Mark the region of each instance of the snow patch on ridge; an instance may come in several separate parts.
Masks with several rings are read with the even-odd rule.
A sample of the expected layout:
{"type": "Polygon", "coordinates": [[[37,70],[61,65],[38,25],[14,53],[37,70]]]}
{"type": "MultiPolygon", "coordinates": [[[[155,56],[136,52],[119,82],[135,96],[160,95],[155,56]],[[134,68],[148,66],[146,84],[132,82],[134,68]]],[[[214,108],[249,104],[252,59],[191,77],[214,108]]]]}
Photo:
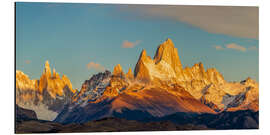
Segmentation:
{"type": "Polygon", "coordinates": [[[94,101],[103,95],[104,92],[106,87],[110,84],[111,77],[111,73],[108,71],[104,72],[106,73],[100,73],[96,75],[95,75],[88,80],[82,85],[86,86],[82,88],[81,91],[83,91],[83,94],[79,96],[77,101],[76,104],[80,104],[81,107],[83,107],[87,105],[89,101],[94,101]]]}
{"type": "Polygon", "coordinates": [[[51,121],[55,119],[58,114],[59,113],[49,110],[47,105],[41,103],[37,105],[29,104],[19,104],[19,106],[26,109],[33,110],[37,115],[38,119],[43,120],[47,120],[51,121]]]}
{"type": "Polygon", "coordinates": [[[152,79],[157,78],[161,80],[170,80],[172,78],[176,78],[176,76],[175,72],[172,67],[168,63],[163,60],[162,60],[157,64],[156,64],[152,61],[148,63],[145,63],[146,66],[149,71],[150,76],[151,78],[149,79],[154,80],[152,79]]]}

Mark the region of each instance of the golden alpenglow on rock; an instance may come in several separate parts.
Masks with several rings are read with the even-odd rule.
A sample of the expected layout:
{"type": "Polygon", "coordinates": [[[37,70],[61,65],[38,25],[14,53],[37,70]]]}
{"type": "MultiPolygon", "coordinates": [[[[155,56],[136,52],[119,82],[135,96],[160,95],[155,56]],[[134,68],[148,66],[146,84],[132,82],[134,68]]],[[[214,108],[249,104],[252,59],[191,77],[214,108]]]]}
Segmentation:
{"type": "Polygon", "coordinates": [[[123,73],[122,68],[120,64],[118,64],[114,67],[113,74],[113,75],[118,76],[124,76],[124,71],[123,73]]]}
{"type": "Polygon", "coordinates": [[[160,45],[159,46],[156,51],[156,53],[154,57],[154,60],[155,64],[158,64],[162,62],[160,61],[164,61],[165,62],[173,68],[177,76],[179,76],[181,73],[182,67],[181,62],[179,58],[177,48],[174,47],[174,44],[170,38],[168,38],[165,42],[160,45]]]}
{"type": "Polygon", "coordinates": [[[133,80],[134,78],[134,76],[131,68],[129,68],[127,73],[126,74],[126,78],[130,79],[128,80],[133,80]]]}
{"type": "Polygon", "coordinates": [[[43,90],[47,90],[52,97],[54,98],[57,96],[55,95],[63,96],[65,87],[69,90],[74,93],[75,92],[72,88],[72,85],[70,81],[67,76],[63,74],[62,79],[60,78],[58,73],[57,73],[54,68],[52,76],[50,66],[48,61],[46,61],[45,66],[44,72],[43,73],[39,81],[39,91],[42,92],[43,90]]]}
{"type": "Polygon", "coordinates": [[[147,56],[146,50],[143,50],[141,53],[141,54],[135,68],[135,72],[134,74],[136,79],[140,80],[141,81],[148,82],[152,80],[151,75],[150,77],[150,72],[147,66],[149,65],[153,65],[154,64],[152,60],[149,56],[147,56]]]}
{"type": "Polygon", "coordinates": [[[65,104],[71,101],[71,98],[76,92],[77,91],[72,89],[72,85],[70,81],[66,75],[63,75],[61,79],[58,73],[57,73],[55,69],[53,69],[53,73],[51,75],[51,69],[49,63],[49,61],[46,61],[44,67],[45,67],[41,76],[39,80],[30,80],[30,78],[21,71],[17,70],[16,71],[16,104],[20,106],[21,107],[33,110],[37,113],[37,117],[40,119],[47,120],[53,120],[59,112],[63,108],[65,104]]]}

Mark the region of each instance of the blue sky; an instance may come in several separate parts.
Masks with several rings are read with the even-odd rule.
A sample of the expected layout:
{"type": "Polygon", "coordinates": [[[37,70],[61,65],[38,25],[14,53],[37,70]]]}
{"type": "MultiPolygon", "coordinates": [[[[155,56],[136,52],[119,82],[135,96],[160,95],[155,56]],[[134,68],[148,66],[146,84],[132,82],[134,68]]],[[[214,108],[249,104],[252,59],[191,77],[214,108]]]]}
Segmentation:
{"type": "Polygon", "coordinates": [[[146,49],[149,56],[153,57],[156,50],[157,46],[168,38],[171,38],[178,50],[181,61],[183,66],[191,66],[198,62],[202,62],[206,68],[214,67],[223,74],[224,78],[229,81],[238,81],[243,80],[248,77],[255,78],[258,82],[258,54],[259,42],[257,38],[253,36],[248,36],[248,30],[244,31],[238,35],[231,34],[228,32],[208,30],[211,24],[206,28],[188,21],[176,19],[165,14],[159,15],[154,15],[148,10],[143,11],[147,7],[135,8],[123,8],[123,5],[74,4],[40,3],[16,3],[16,69],[20,70],[29,75],[31,79],[38,79],[43,71],[45,61],[49,60],[51,68],[55,68],[58,73],[67,75],[70,79],[74,87],[80,89],[82,82],[103,69],[107,69],[111,71],[116,64],[121,64],[126,73],[130,66],[133,71],[142,49],[146,49]]]}

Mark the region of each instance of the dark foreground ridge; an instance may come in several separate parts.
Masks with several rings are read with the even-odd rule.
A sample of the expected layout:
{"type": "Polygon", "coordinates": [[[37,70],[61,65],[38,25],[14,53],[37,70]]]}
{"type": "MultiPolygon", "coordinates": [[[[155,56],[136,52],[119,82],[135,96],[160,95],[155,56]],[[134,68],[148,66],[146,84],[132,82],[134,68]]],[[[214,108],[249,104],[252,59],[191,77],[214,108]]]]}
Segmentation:
{"type": "Polygon", "coordinates": [[[16,119],[16,133],[57,133],[80,132],[107,132],[142,131],[166,131],[189,130],[212,130],[216,129],[220,130],[225,129],[258,129],[258,122],[259,112],[254,112],[249,110],[232,112],[223,112],[219,114],[206,114],[182,113],[177,113],[159,118],[151,116],[142,112],[136,111],[134,112],[130,110],[125,110],[121,113],[114,113],[115,117],[111,117],[105,118],[98,120],[93,120],[88,122],[82,123],[75,123],[63,124],[55,122],[48,121],[44,121],[31,118],[23,117],[25,119],[16,119]],[[141,118],[138,117],[135,119],[131,117],[134,113],[139,114],[141,118]]]}
{"type": "Polygon", "coordinates": [[[154,122],[146,122],[146,123],[133,120],[129,120],[118,118],[104,118],[104,119],[87,122],[83,124],[71,124],[63,125],[58,123],[46,121],[31,120],[18,123],[17,124],[16,133],[60,133],[81,132],[114,132],[135,131],[164,131],[185,130],[205,130],[210,128],[206,128],[208,127],[197,125],[192,125],[188,124],[184,125],[178,125],[168,121],[154,122]]]}

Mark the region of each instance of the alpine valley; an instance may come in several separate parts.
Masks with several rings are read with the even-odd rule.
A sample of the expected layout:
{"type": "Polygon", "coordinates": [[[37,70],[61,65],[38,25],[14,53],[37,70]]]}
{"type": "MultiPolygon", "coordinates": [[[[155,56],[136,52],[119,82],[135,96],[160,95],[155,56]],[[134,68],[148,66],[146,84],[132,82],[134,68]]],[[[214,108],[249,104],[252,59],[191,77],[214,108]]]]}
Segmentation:
{"type": "Polygon", "coordinates": [[[117,64],[112,72],[107,70],[94,75],[88,80],[83,81],[80,91],[72,89],[72,84],[65,74],[61,78],[54,68],[52,72],[48,61],[46,61],[44,70],[39,80],[32,80],[25,74],[22,71],[16,70],[16,133],[51,132],[86,132],[109,131],[141,131],[182,130],[237,129],[259,129],[259,83],[248,77],[240,82],[229,82],[224,79],[222,74],[217,69],[213,68],[205,69],[203,63],[197,63],[190,67],[183,67],[178,54],[178,51],[171,39],[167,39],[166,41],[159,45],[153,58],[148,56],[146,51],[142,50],[133,72],[131,68],[126,73],[123,71],[121,65],[117,64]]]}

